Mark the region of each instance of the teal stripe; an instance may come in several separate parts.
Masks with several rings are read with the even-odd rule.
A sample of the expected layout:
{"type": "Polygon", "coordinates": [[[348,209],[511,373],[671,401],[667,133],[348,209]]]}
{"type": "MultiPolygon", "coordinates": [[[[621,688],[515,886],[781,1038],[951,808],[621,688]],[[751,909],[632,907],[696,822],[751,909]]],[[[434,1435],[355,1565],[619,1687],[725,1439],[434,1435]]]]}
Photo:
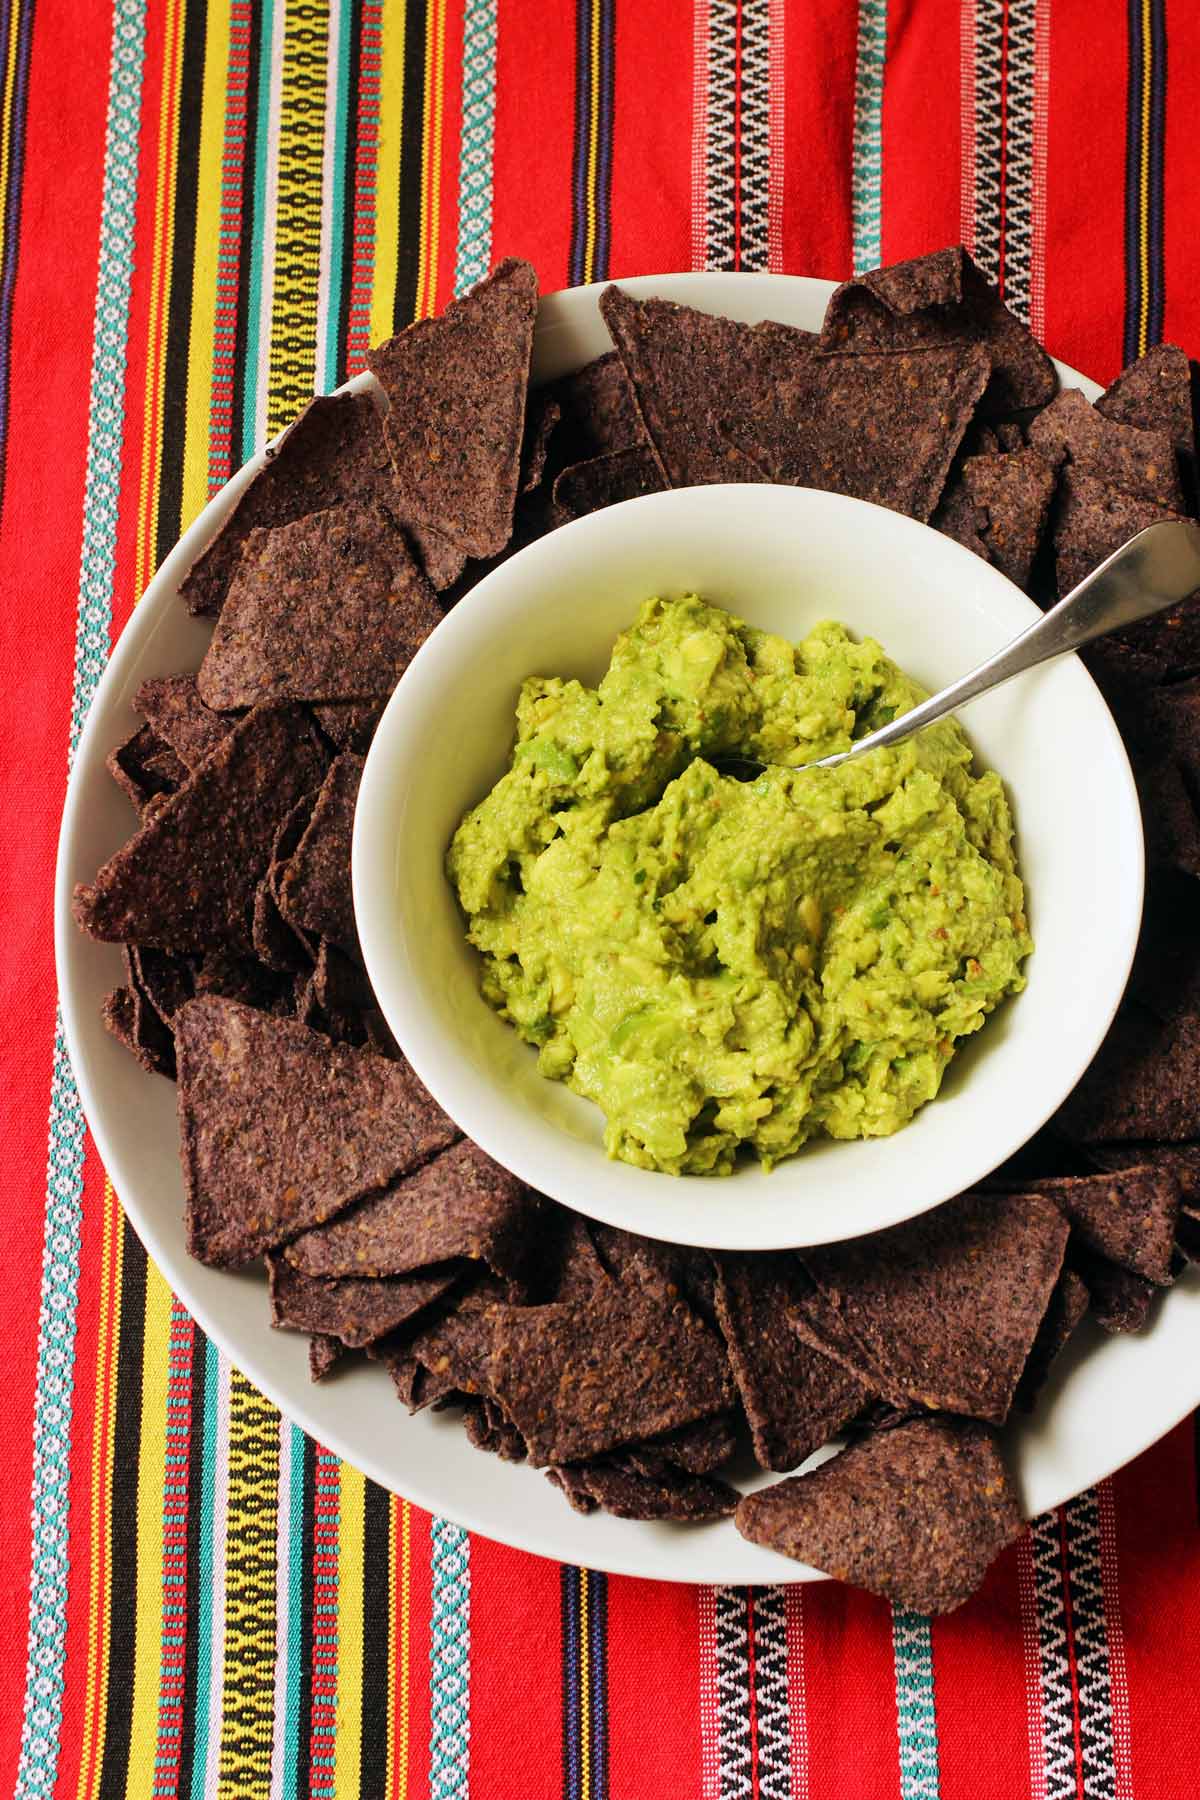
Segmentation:
{"type": "Polygon", "coordinates": [[[856,274],[878,266],[882,260],[881,233],[882,119],[887,39],[887,0],[859,0],[852,163],[852,241],[853,269],[856,274]]]}
{"type": "Polygon", "coordinates": [[[496,0],[465,0],[463,36],[462,112],[459,193],[459,229],[456,254],[455,291],[458,295],[488,275],[492,244],[493,167],[496,47],[496,0]]]}
{"type": "Polygon", "coordinates": [[[469,1790],[470,1709],[470,1540],[467,1531],[435,1516],[431,1522],[432,1614],[430,1656],[430,1791],[435,1800],[466,1800],[469,1790]]]}
{"type": "Polygon", "coordinates": [[[305,1478],[305,1437],[297,1426],[290,1424],[290,1487],[288,1507],[289,1554],[288,1561],[288,1611],[286,1712],[282,1780],[282,1800],[297,1800],[300,1726],[300,1683],[303,1640],[302,1590],[305,1478]]]}
{"type": "Polygon", "coordinates": [[[276,0],[262,0],[258,55],[258,97],[254,161],[253,209],[243,392],[242,446],[240,462],[249,461],[257,450],[257,420],[260,353],[260,311],[262,288],[263,236],[265,215],[272,69],[271,54],[276,0]]]}
{"type": "MultiPolygon", "coordinates": [[[[84,1121],[59,1015],[55,1016],[48,1130],[47,1176],[32,1454],[30,1591],[26,1688],[16,1789],[17,1798],[52,1795],[57,1780],[62,1717],[69,1554],[69,1465],[85,1148],[84,1121]]],[[[73,690],[68,756],[72,760],[109,652],[118,515],[145,30],[145,0],[114,0],[91,375],[73,690]]]]}
{"type": "Polygon", "coordinates": [[[213,1341],[205,1339],[205,1363],[202,1470],[200,1505],[199,1562],[197,1590],[202,1599],[197,1608],[197,1640],[192,1764],[190,1780],[190,1800],[205,1800],[210,1722],[209,1714],[212,1656],[214,1551],[214,1498],[218,1425],[219,1353],[213,1341]]]}
{"type": "Polygon", "coordinates": [[[940,1779],[931,1629],[928,1617],[905,1609],[893,1608],[893,1633],[901,1800],[940,1800],[940,1779]]]}
{"type": "Polygon", "coordinates": [[[337,385],[340,355],[339,322],[342,296],[344,247],[346,225],[344,200],[349,106],[349,77],[352,7],[348,0],[337,12],[338,38],[332,49],[336,69],[334,159],[332,175],[332,197],[327,327],[323,355],[324,367],[318,373],[317,392],[327,392],[337,385]]]}

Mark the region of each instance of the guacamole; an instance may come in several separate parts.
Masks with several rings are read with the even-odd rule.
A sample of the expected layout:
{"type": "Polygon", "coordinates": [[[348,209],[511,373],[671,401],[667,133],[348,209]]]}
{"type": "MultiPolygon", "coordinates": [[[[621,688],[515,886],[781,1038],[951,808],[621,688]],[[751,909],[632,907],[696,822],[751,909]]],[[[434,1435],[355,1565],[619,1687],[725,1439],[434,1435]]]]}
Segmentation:
{"type": "Polygon", "coordinates": [[[1000,1000],[1024,987],[1021,964],[1032,948],[1014,856],[1012,816],[998,775],[973,773],[970,745],[952,720],[837,769],[802,770],[801,764],[842,749],[924,697],[872,639],[856,642],[841,624],[821,623],[796,647],[689,595],[645,602],[596,690],[553,676],[530,677],[521,689],[511,767],[455,831],[446,865],[483,963],[482,994],[538,1053],[541,1073],[563,1081],[604,1110],[608,1154],[646,1168],[684,1174],[728,1173],[743,1145],[769,1168],[819,1133],[842,1139],[893,1134],[936,1094],[959,1040],[977,1031],[1000,1000]],[[747,782],[718,771],[709,759],[740,753],[775,766],[747,782]]]}

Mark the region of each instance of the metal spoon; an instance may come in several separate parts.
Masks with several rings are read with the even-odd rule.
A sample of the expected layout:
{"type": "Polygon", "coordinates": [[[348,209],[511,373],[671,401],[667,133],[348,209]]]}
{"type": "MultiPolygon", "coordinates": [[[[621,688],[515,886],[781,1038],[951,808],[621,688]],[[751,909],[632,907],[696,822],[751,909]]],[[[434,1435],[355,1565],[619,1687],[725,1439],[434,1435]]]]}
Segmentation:
{"type": "MultiPolygon", "coordinates": [[[[1147,527],[1118,549],[1035,623],[975,669],[898,718],[853,743],[851,748],[800,766],[833,768],[872,750],[897,744],[983,694],[1051,658],[1078,649],[1098,638],[1152,616],[1176,604],[1200,588],[1200,525],[1187,521],[1167,521],[1147,527]]],[[[715,767],[743,778],[775,765],[739,753],[710,758],[715,767]]]]}

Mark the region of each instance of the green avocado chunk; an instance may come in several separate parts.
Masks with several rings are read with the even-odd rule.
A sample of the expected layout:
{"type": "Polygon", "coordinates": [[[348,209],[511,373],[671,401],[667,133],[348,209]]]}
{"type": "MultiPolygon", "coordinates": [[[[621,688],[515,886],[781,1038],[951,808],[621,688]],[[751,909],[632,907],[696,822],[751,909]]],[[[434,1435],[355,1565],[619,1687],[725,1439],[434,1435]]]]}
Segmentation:
{"type": "Polygon", "coordinates": [[[482,994],[539,1054],[539,1068],[603,1108],[608,1155],[666,1173],[728,1174],[742,1145],[769,1168],[821,1133],[841,1140],[892,1134],[937,1093],[951,1057],[1003,998],[1025,986],[1020,964],[1031,951],[1007,798],[995,772],[973,773],[971,747],[953,720],[836,769],[803,770],[803,764],[842,749],[924,697],[871,638],[856,643],[842,624],[822,622],[796,647],[690,595],[646,600],[596,690],[559,677],[530,677],[521,688],[512,763],[488,796],[460,822],[446,864],[483,965],[482,994]],[[735,755],[775,764],[747,783],[719,771],[710,760],[735,755]]]}

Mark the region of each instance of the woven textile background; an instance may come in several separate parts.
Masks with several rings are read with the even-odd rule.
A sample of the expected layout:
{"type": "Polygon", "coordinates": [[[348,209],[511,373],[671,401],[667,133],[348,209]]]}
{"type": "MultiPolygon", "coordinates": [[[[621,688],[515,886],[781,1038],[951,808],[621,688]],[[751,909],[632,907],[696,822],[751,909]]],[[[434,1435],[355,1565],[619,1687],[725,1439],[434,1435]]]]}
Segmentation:
{"type": "Polygon", "coordinates": [[[931,1625],[842,1587],[712,1591],[608,1579],[474,1539],[377,1489],[280,1418],[181,1311],[124,1220],[86,1133],[56,1024],[50,912],[53,854],[69,756],[108,650],[155,566],[213,490],[305,401],[360,367],[367,342],[440,307],[508,252],[534,259],[544,288],[630,273],[715,266],[833,276],[963,239],[1053,351],[1101,380],[1160,336],[1200,348],[1199,5],[1187,0],[256,0],[0,0],[0,720],[4,1201],[0,1213],[0,1792],[66,1800],[410,1797],[835,1800],[1185,1797],[1200,1788],[1200,1532],[1194,1428],[1183,1426],[1131,1468],[1030,1529],[967,1608],[931,1625]]]}

